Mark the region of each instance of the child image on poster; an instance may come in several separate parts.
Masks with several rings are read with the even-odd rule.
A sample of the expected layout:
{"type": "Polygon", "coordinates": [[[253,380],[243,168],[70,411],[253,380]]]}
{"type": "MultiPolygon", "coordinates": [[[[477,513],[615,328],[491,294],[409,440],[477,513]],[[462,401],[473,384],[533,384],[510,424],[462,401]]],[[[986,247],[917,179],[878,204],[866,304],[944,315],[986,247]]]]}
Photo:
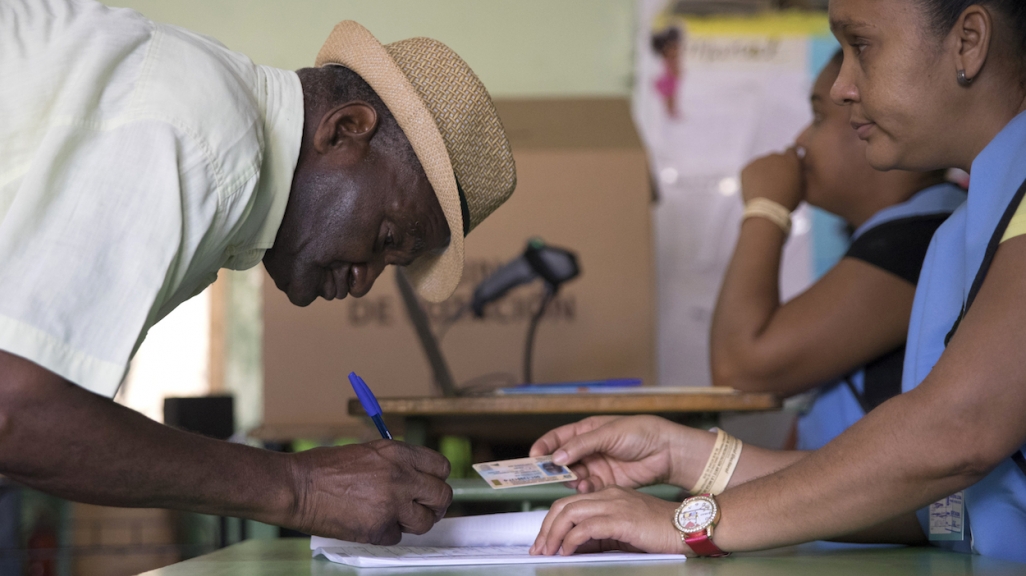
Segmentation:
{"type": "Polygon", "coordinates": [[[653,33],[651,41],[653,50],[662,58],[664,65],[663,73],[655,80],[655,87],[663,102],[668,116],[672,118],[680,117],[677,107],[677,97],[683,76],[681,64],[681,56],[684,46],[685,36],[681,27],[674,25],[662,29],[653,33]]]}

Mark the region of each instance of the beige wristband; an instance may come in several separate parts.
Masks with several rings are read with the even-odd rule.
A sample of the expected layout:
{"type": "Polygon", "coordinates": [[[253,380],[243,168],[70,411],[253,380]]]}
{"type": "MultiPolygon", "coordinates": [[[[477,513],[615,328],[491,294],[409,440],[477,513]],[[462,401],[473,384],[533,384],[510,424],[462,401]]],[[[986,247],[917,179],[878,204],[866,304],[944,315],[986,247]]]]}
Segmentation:
{"type": "Polygon", "coordinates": [[[742,221],[750,217],[760,217],[768,219],[779,226],[786,236],[790,234],[792,224],[791,221],[791,212],[781,204],[765,198],[760,197],[756,197],[747,202],[742,217],[742,221]]]}
{"type": "Polygon", "coordinates": [[[709,494],[718,495],[725,490],[732,476],[740,457],[743,445],[741,441],[721,430],[717,430],[717,438],[709,458],[695,486],[689,491],[692,495],[701,494],[709,494]]]}

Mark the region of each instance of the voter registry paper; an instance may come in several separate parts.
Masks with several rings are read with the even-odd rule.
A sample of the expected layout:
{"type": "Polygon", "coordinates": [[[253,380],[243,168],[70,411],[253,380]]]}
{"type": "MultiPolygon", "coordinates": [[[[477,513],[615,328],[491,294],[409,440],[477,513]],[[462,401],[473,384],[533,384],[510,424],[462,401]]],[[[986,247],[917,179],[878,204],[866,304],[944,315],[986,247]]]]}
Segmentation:
{"type": "Polygon", "coordinates": [[[425,535],[404,534],[400,544],[393,546],[377,546],[316,537],[311,538],[311,549],[314,557],[322,557],[334,563],[363,568],[487,565],[610,562],[648,562],[653,561],[684,562],[684,555],[613,552],[564,556],[531,556],[529,552],[547,511],[540,511],[448,518],[440,521],[425,535]]]}
{"type": "Polygon", "coordinates": [[[474,464],[473,468],[486,482],[492,489],[502,489],[571,481],[578,478],[568,467],[553,463],[551,456],[534,457],[474,464]]]}

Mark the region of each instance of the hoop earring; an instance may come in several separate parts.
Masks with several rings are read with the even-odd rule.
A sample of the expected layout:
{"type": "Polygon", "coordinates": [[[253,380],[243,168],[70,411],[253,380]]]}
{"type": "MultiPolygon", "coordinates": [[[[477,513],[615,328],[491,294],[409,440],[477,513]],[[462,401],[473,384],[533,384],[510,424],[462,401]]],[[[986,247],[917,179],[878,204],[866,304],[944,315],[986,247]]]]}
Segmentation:
{"type": "Polygon", "coordinates": [[[968,78],[966,74],[965,70],[957,70],[957,80],[959,85],[963,87],[967,87],[971,85],[973,81],[973,78],[968,78]]]}

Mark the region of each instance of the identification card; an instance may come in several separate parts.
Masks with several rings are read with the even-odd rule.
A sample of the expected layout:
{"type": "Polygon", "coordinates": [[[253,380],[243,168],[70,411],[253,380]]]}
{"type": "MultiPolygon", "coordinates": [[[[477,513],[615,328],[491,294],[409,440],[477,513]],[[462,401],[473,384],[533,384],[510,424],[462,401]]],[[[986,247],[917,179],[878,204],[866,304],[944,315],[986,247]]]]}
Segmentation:
{"type": "Polygon", "coordinates": [[[474,469],[493,489],[502,489],[577,480],[577,476],[566,466],[554,464],[551,456],[542,456],[476,464],[472,465],[474,469]]]}
{"type": "Polygon", "coordinates": [[[930,505],[929,512],[929,541],[960,541],[964,539],[964,493],[960,491],[930,505]]]}

